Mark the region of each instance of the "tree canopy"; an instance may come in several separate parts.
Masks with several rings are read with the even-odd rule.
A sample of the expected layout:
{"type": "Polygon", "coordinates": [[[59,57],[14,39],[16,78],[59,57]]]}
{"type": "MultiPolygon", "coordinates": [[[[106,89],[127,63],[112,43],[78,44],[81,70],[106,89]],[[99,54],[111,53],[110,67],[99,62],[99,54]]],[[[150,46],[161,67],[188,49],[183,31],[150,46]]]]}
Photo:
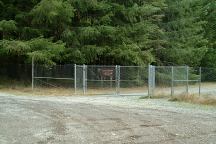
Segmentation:
{"type": "Polygon", "coordinates": [[[0,64],[11,63],[30,63],[33,56],[35,57],[35,61],[42,64],[65,64],[69,63],[84,64],[92,64],[111,65],[115,64],[128,65],[145,65],[152,63],[159,65],[182,65],[199,66],[203,65],[216,66],[214,59],[216,55],[216,28],[215,30],[216,18],[215,14],[216,2],[213,0],[119,0],[21,0],[17,1],[11,0],[0,0],[0,6],[1,10],[0,15],[0,64]]]}

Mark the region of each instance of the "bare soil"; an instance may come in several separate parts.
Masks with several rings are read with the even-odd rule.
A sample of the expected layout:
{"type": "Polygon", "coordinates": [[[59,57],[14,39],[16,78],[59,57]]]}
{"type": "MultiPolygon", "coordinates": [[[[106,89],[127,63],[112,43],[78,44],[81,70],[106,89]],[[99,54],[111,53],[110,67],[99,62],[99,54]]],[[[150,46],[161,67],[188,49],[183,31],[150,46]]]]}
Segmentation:
{"type": "Polygon", "coordinates": [[[216,143],[216,107],[200,106],[181,103],[174,103],[162,100],[139,99],[139,97],[111,97],[107,96],[76,97],[58,97],[17,96],[4,93],[0,93],[0,144],[22,144],[26,143],[31,144],[57,144],[61,143],[66,144],[146,144],[173,144],[192,143],[197,144],[216,143]]]}

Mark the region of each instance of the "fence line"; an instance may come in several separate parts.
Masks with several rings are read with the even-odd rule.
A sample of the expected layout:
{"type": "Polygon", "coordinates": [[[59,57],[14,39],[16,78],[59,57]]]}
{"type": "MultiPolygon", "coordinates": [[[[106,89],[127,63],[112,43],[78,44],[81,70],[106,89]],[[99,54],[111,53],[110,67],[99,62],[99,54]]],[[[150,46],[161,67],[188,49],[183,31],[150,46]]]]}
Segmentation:
{"type": "Polygon", "coordinates": [[[31,86],[31,90],[44,92],[42,90],[50,91],[48,90],[58,91],[59,87],[63,93],[65,89],[72,94],[82,95],[80,94],[93,95],[139,95],[152,97],[165,95],[168,96],[177,96],[183,94],[210,95],[216,95],[216,69],[212,68],[204,68],[206,67],[199,68],[184,66],[155,66],[151,65],[147,66],[124,66],[116,65],[112,66],[100,65],[65,65],[47,66],[34,64],[34,60],[32,58],[32,65],[1,65],[0,74],[1,79],[0,85],[17,86],[31,86]]]}
{"type": "Polygon", "coordinates": [[[41,85],[47,84],[47,88],[49,86],[58,87],[58,84],[62,84],[66,80],[73,81],[73,86],[70,87],[74,89],[74,94],[104,94],[127,95],[145,95],[151,97],[156,95],[159,93],[169,95],[168,87],[172,90],[170,94],[172,97],[176,91],[174,87],[180,86],[183,90],[184,83],[186,83],[185,93],[189,95],[189,82],[199,82],[199,96],[201,92],[201,67],[198,74],[199,79],[190,79],[189,77],[191,69],[187,66],[155,66],[149,65],[148,67],[138,66],[118,66],[120,65],[113,66],[91,65],[68,65],[65,67],[64,65],[60,66],[47,67],[39,65],[35,65],[32,61],[32,89],[34,89],[36,85],[36,81],[42,82],[41,85]],[[52,80],[60,80],[57,82],[52,82],[51,84],[52,80]]]}

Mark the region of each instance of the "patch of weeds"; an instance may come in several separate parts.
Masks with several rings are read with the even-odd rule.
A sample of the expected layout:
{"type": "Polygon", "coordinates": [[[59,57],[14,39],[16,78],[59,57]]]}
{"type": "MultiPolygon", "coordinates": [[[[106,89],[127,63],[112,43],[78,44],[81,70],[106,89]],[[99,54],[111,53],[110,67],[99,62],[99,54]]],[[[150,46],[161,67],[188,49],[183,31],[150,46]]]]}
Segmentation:
{"type": "Polygon", "coordinates": [[[152,97],[146,96],[142,96],[138,99],[166,99],[170,97],[166,95],[156,95],[154,96],[150,96],[152,97]]]}
{"type": "Polygon", "coordinates": [[[142,96],[140,97],[138,98],[140,99],[149,99],[149,96],[142,96]]]}
{"type": "Polygon", "coordinates": [[[216,106],[216,98],[205,95],[206,96],[200,96],[193,94],[181,94],[181,95],[170,98],[169,101],[176,102],[184,102],[196,104],[207,105],[212,105],[216,106]]]}

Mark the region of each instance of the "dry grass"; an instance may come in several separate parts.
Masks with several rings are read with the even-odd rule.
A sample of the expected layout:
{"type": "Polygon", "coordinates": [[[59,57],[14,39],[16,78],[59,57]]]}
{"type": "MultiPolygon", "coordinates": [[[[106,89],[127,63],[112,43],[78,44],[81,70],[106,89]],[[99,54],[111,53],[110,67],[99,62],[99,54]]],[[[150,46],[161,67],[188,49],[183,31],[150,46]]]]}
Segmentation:
{"type": "MultiPolygon", "coordinates": [[[[19,86],[15,85],[5,86],[1,86],[0,84],[0,92],[11,93],[9,94],[19,95],[23,95],[44,96],[76,96],[73,88],[45,88],[43,87],[37,88],[33,91],[32,92],[31,87],[19,86]]],[[[174,94],[179,95],[169,99],[171,94],[171,90],[169,87],[155,88],[154,95],[150,98],[155,99],[161,99],[163,98],[168,99],[171,101],[175,101],[193,103],[197,104],[210,105],[216,105],[216,97],[204,96],[198,97],[200,96],[195,95],[191,95],[181,94],[181,92],[185,89],[182,87],[178,87],[178,94],[177,92],[174,94]]],[[[115,94],[116,90],[115,88],[88,88],[87,94],[85,95],[92,96],[90,95],[110,94],[115,94]]],[[[121,88],[119,89],[121,93],[122,94],[139,93],[148,92],[148,87],[144,86],[143,87],[125,88],[121,88]]],[[[209,83],[205,83],[205,86],[203,83],[203,86],[209,87],[213,89],[213,84],[209,83]]],[[[83,91],[81,90],[77,90],[77,95],[81,96],[83,95],[83,91]]],[[[141,97],[141,99],[144,99],[149,97],[144,96],[146,97],[141,97]]]]}
{"type": "Polygon", "coordinates": [[[73,89],[65,88],[46,88],[34,89],[34,91],[29,87],[14,87],[12,88],[1,88],[0,91],[3,92],[16,95],[30,95],[41,96],[39,95],[44,96],[74,96],[75,94],[74,95],[74,91],[73,89]]]}
{"type": "Polygon", "coordinates": [[[182,94],[178,96],[176,96],[174,97],[169,100],[170,101],[186,102],[195,104],[208,105],[215,105],[216,107],[216,98],[208,96],[200,96],[193,94],[182,94]]]}
{"type": "MultiPolygon", "coordinates": [[[[87,95],[107,95],[105,94],[110,95],[115,95],[116,93],[116,89],[115,87],[111,88],[102,88],[92,87],[88,87],[87,90],[87,95]]],[[[120,88],[118,91],[122,94],[131,94],[144,93],[148,91],[147,87],[135,87],[131,88],[120,88]]]]}
{"type": "MultiPolygon", "coordinates": [[[[170,97],[171,93],[170,88],[164,87],[166,88],[156,88],[154,91],[154,93],[151,97],[151,99],[168,99],[170,97]]],[[[145,99],[150,97],[141,97],[141,99],[145,99]]]]}
{"type": "Polygon", "coordinates": [[[136,87],[122,88],[119,89],[120,92],[124,94],[133,93],[140,93],[147,92],[148,91],[148,87],[147,86],[137,87],[139,86],[136,87]]]}
{"type": "MultiPolygon", "coordinates": [[[[2,87],[0,88],[0,92],[3,92],[18,95],[27,95],[44,96],[75,96],[75,90],[72,88],[43,88],[45,87],[35,88],[33,92],[31,88],[31,87],[14,86],[12,87],[2,87]]],[[[90,96],[97,95],[103,95],[116,94],[116,89],[114,88],[88,88],[86,95],[90,96]]],[[[120,92],[124,94],[135,93],[142,93],[146,91],[147,93],[147,89],[142,87],[138,87],[140,88],[128,88],[120,89],[120,92]]],[[[83,91],[81,90],[77,90],[77,95],[81,96],[83,95],[83,91]]]]}
{"type": "Polygon", "coordinates": [[[161,89],[157,89],[154,93],[154,95],[150,98],[155,99],[168,98],[170,97],[171,93],[169,89],[163,89],[165,90],[161,89]]]}
{"type": "Polygon", "coordinates": [[[141,96],[140,99],[150,99],[148,98],[153,99],[165,99],[169,98],[169,96],[165,94],[161,94],[159,95],[154,95],[150,97],[148,96],[141,96]]]}

